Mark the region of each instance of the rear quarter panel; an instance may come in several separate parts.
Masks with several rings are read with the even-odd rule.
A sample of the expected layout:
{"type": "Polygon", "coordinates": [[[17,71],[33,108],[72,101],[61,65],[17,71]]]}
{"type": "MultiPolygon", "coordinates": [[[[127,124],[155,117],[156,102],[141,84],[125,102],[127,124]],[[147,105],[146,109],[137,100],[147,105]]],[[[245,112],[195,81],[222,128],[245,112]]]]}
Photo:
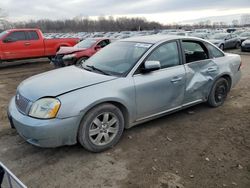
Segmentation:
{"type": "Polygon", "coordinates": [[[231,87],[234,87],[239,81],[241,77],[241,73],[240,69],[241,63],[241,59],[239,55],[235,54],[226,53],[224,57],[220,58],[216,58],[215,61],[219,67],[219,75],[216,77],[222,77],[220,76],[226,75],[230,76],[232,83],[231,82],[231,87]]]}

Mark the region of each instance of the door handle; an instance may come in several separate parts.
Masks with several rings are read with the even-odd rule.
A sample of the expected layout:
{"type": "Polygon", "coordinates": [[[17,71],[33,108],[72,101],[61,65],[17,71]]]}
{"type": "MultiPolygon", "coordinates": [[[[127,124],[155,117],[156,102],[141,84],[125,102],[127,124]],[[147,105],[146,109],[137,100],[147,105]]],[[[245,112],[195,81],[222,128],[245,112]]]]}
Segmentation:
{"type": "Polygon", "coordinates": [[[24,44],[25,46],[29,46],[31,44],[29,42],[25,42],[24,44]]]}
{"type": "Polygon", "coordinates": [[[215,67],[209,67],[207,70],[208,73],[215,72],[217,71],[217,68],[215,67]]]}
{"type": "Polygon", "coordinates": [[[171,82],[174,83],[181,81],[183,77],[176,77],[172,78],[171,82]]]}

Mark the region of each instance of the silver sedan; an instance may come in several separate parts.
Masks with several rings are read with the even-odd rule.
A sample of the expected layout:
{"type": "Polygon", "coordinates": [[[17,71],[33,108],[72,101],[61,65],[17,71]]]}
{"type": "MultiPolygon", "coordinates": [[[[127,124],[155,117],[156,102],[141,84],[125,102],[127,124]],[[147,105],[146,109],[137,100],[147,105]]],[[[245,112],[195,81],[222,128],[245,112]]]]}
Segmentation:
{"type": "Polygon", "coordinates": [[[226,49],[233,48],[239,49],[241,45],[241,40],[237,35],[228,33],[217,33],[215,34],[210,36],[208,40],[217,46],[222,50],[226,49]]]}
{"type": "Polygon", "coordinates": [[[206,102],[213,107],[217,107],[223,104],[231,88],[241,79],[241,60],[239,55],[227,54],[214,45],[204,40],[190,37],[154,35],[142,37],[130,38],[115,42],[102,50],[79,66],[72,66],[51,71],[30,78],[22,82],[17,89],[17,93],[10,102],[8,112],[10,123],[25,140],[34,145],[42,147],[54,147],[79,143],[88,150],[94,152],[101,152],[115,145],[121,137],[124,129],[185,108],[201,103],[206,102]]]}

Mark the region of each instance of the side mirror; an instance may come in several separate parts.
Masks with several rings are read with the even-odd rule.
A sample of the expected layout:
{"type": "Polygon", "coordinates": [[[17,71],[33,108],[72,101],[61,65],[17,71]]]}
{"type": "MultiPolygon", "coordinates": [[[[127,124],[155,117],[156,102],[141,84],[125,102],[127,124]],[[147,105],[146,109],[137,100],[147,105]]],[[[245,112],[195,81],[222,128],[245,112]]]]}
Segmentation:
{"type": "Polygon", "coordinates": [[[100,50],[101,48],[100,44],[99,46],[98,44],[95,48],[95,50],[100,50]]]}
{"type": "Polygon", "coordinates": [[[15,39],[6,37],[7,38],[3,39],[4,44],[5,43],[9,43],[17,41],[15,39]]]}
{"type": "Polygon", "coordinates": [[[142,71],[146,72],[150,72],[152,71],[159,70],[161,67],[160,62],[158,61],[146,61],[144,64],[144,70],[142,71]]]}

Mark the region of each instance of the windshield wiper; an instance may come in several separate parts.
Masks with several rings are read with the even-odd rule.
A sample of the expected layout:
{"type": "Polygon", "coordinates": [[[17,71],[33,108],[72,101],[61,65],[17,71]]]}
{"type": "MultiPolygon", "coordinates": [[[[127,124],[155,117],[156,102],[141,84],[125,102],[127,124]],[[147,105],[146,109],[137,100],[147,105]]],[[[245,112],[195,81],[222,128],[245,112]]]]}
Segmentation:
{"type": "Polygon", "coordinates": [[[91,65],[86,65],[86,67],[93,69],[91,70],[95,70],[99,72],[100,72],[105,75],[112,75],[108,73],[107,72],[97,68],[95,66],[91,65]]]}

